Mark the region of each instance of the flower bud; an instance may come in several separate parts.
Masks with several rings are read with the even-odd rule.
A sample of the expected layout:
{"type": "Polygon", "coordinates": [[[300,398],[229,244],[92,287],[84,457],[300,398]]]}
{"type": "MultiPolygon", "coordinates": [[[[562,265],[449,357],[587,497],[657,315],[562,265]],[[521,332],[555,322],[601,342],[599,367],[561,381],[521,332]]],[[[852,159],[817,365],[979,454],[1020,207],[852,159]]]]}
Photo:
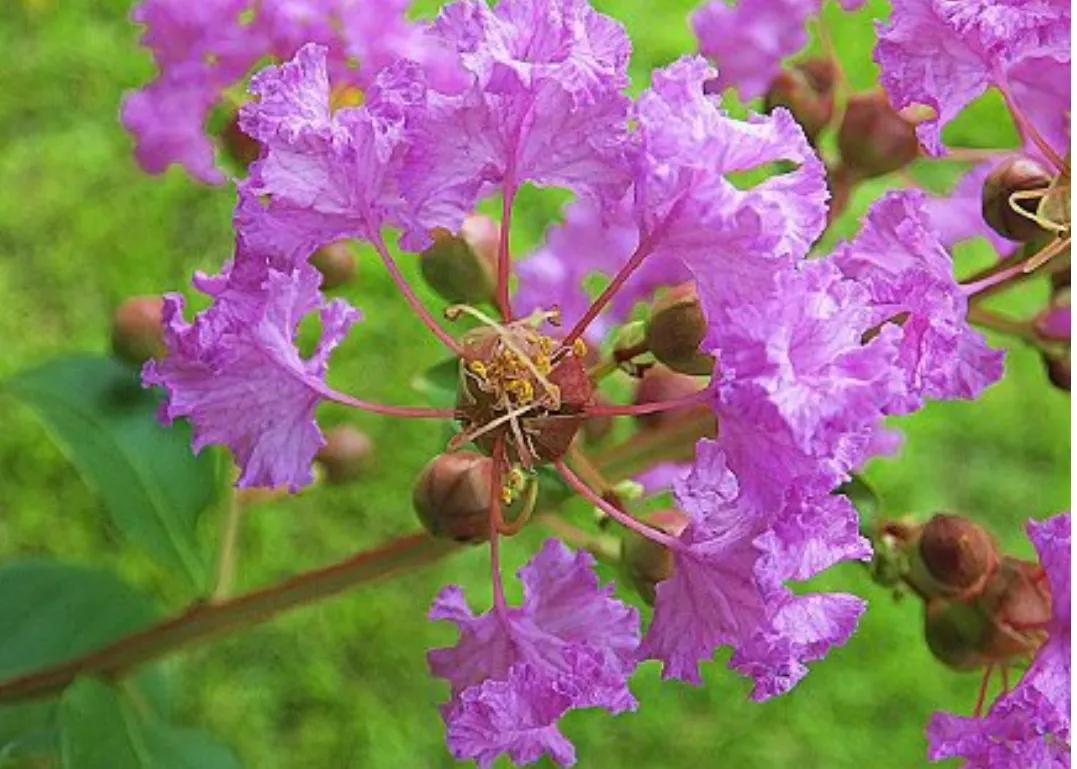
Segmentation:
{"type": "Polygon", "coordinates": [[[687,282],[669,289],[654,302],[647,326],[647,344],[655,357],[671,369],[684,374],[706,375],[713,371],[714,361],[712,357],[700,351],[699,346],[706,332],[706,323],[694,283],[687,282]]]}
{"type": "Polygon", "coordinates": [[[833,87],[836,75],[834,63],[830,59],[814,58],[795,65],[792,69],[784,70],[775,78],[765,96],[765,110],[771,113],[775,107],[783,107],[789,110],[803,129],[809,140],[813,141],[830,122],[834,110],[833,87]]]}
{"type": "MultiPolygon", "coordinates": [[[[1044,233],[1043,229],[1034,221],[1023,216],[1013,209],[1009,200],[1014,193],[1047,188],[1051,182],[1051,174],[1038,162],[1028,157],[1013,157],[1002,162],[985,179],[982,197],[982,213],[987,224],[1000,235],[1011,240],[1023,242],[1028,241],[1044,233]]],[[[1030,214],[1035,214],[1039,203],[1038,199],[1014,201],[1019,206],[1030,214]]]]}
{"type": "MultiPolygon", "coordinates": [[[[647,370],[639,381],[633,402],[639,404],[654,403],[686,397],[700,391],[706,386],[706,382],[701,378],[675,372],[661,364],[656,364],[647,370]]],[[[643,426],[654,428],[670,424],[689,416],[698,416],[710,414],[710,409],[702,403],[700,405],[649,414],[636,415],[635,419],[643,426]]]]}
{"type": "Polygon", "coordinates": [[[117,357],[130,363],[141,364],[152,358],[163,358],[167,353],[163,336],[162,319],[163,299],[158,296],[136,296],[125,300],[116,310],[112,318],[111,338],[112,350],[117,357]]]}
{"type": "MultiPolygon", "coordinates": [[[[670,576],[673,568],[673,557],[669,549],[632,531],[626,531],[623,539],[621,555],[623,565],[628,577],[639,594],[648,604],[653,605],[655,601],[657,584],[670,576]]],[[[656,528],[670,535],[678,536],[688,524],[687,516],[675,509],[666,509],[651,513],[645,521],[656,528]]]]}
{"type": "Polygon", "coordinates": [[[429,462],[419,475],[413,491],[413,506],[422,524],[432,535],[461,542],[478,542],[488,539],[493,462],[490,458],[470,451],[439,454],[429,462]]]}
{"type": "Polygon", "coordinates": [[[346,241],[337,241],[321,247],[311,255],[310,262],[322,275],[321,287],[326,290],[336,288],[349,282],[353,279],[357,271],[357,262],[355,257],[346,241]]]}
{"type": "Polygon", "coordinates": [[[246,169],[260,156],[261,146],[259,142],[245,133],[239,126],[238,111],[225,125],[220,134],[220,141],[226,155],[237,165],[242,169],[246,169]]]}
{"type": "Polygon", "coordinates": [[[466,219],[459,235],[454,235],[444,230],[434,232],[434,243],[420,255],[420,267],[424,279],[440,296],[449,302],[471,304],[493,301],[496,289],[497,226],[487,217],[472,216],[466,219]]]}
{"type": "Polygon", "coordinates": [[[349,425],[340,425],[326,431],[326,442],[316,454],[316,459],[324,469],[327,482],[334,484],[343,484],[359,478],[368,468],[373,450],[373,443],[366,434],[349,425]]]}
{"type": "Polygon", "coordinates": [[[885,93],[879,89],[871,92],[855,94],[849,98],[838,136],[838,144],[843,163],[862,178],[878,176],[898,170],[913,161],[919,155],[919,145],[914,124],[893,109],[885,93]]]}
{"type": "Polygon", "coordinates": [[[980,589],[997,567],[999,557],[996,545],[990,535],[978,524],[956,515],[937,514],[925,525],[920,533],[918,553],[923,566],[943,595],[961,594],[980,589]]]}
{"type": "Polygon", "coordinates": [[[1034,327],[1037,334],[1040,338],[1049,341],[1069,342],[1071,335],[1071,309],[1069,303],[1069,297],[1064,293],[1060,293],[1056,300],[1038,314],[1034,321],[1034,327]]]}

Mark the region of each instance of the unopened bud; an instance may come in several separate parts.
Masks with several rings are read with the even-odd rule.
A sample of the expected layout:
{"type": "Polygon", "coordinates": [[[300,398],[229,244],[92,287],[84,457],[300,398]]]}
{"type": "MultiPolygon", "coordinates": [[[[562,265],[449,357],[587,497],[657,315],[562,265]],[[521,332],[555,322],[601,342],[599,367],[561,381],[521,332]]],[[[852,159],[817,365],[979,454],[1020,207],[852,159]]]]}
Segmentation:
{"type": "Polygon", "coordinates": [[[792,69],[782,70],[772,83],[765,97],[765,110],[770,113],[776,107],[783,107],[789,110],[800,125],[809,139],[813,141],[830,122],[834,110],[833,87],[836,75],[834,63],[830,59],[816,58],[794,65],[792,69]]]}
{"type": "Polygon", "coordinates": [[[878,176],[898,170],[913,161],[919,155],[919,145],[914,124],[893,109],[885,93],[879,89],[871,92],[855,94],[849,98],[838,136],[838,143],[843,163],[862,178],[878,176]]]}
{"type": "MultiPolygon", "coordinates": [[[[673,556],[669,549],[632,531],[627,531],[624,536],[622,548],[622,562],[628,577],[639,594],[647,603],[653,605],[655,601],[657,584],[669,577],[673,569],[673,556]]],[[[647,517],[646,522],[662,532],[675,536],[679,535],[687,525],[688,519],[683,513],[675,509],[667,509],[653,512],[647,517]]]]}
{"type": "Polygon", "coordinates": [[[669,289],[655,301],[647,327],[646,339],[649,349],[658,360],[675,371],[686,374],[703,375],[712,373],[714,366],[714,358],[698,350],[706,331],[706,323],[694,283],[687,282],[669,289]]]}
{"type": "MultiPolygon", "coordinates": [[[[1051,183],[1050,173],[1038,162],[1028,157],[1013,157],[1002,162],[985,179],[982,198],[982,211],[984,219],[990,227],[1003,237],[1020,242],[1028,241],[1044,233],[1043,229],[1034,221],[1015,211],[1011,203],[1011,196],[1020,192],[1046,189],[1051,183]]],[[[1031,216],[1035,214],[1039,204],[1039,199],[1013,201],[1031,216]]]]}
{"type": "Polygon", "coordinates": [[[1034,322],[1034,326],[1037,334],[1040,338],[1049,341],[1069,342],[1071,335],[1071,312],[1068,295],[1062,294],[1046,308],[1037,315],[1034,322]]]}
{"type": "Polygon", "coordinates": [[[320,248],[311,255],[310,262],[322,275],[321,288],[326,289],[333,289],[350,282],[354,277],[357,271],[357,262],[355,257],[346,241],[336,241],[320,248]]]}
{"type": "Polygon", "coordinates": [[[164,342],[162,323],[163,298],[156,296],[137,296],[125,300],[116,310],[112,318],[111,341],[113,353],[121,359],[134,364],[141,364],[152,358],[163,358],[167,352],[164,342]]]}
{"type": "Polygon", "coordinates": [[[261,146],[259,142],[245,133],[239,126],[238,112],[225,125],[220,134],[220,141],[226,155],[237,165],[242,169],[247,169],[260,155],[261,146]]]}
{"type": "MultiPolygon", "coordinates": [[[[638,404],[655,403],[683,398],[698,392],[706,386],[706,382],[701,378],[679,373],[661,364],[657,364],[645,372],[636,389],[634,403],[638,404]]],[[[711,414],[710,408],[703,404],[695,406],[648,414],[640,414],[635,417],[638,422],[645,427],[656,428],[683,419],[687,416],[697,416],[711,414]]]]}
{"type": "Polygon", "coordinates": [[[466,219],[459,235],[454,235],[442,229],[434,233],[434,243],[420,255],[420,267],[424,279],[442,298],[453,303],[475,304],[493,300],[496,287],[497,226],[486,217],[473,216],[466,219]]]}
{"type": "Polygon", "coordinates": [[[373,451],[373,443],[366,434],[349,425],[340,425],[326,431],[326,442],[316,454],[316,459],[324,469],[327,482],[334,484],[342,484],[347,483],[361,476],[368,468],[373,451]]]}
{"type": "Polygon", "coordinates": [[[956,515],[936,514],[923,528],[920,534],[918,549],[923,566],[941,593],[946,595],[967,593],[979,589],[997,567],[999,555],[994,541],[988,532],[976,523],[956,515]]]}
{"type": "Polygon", "coordinates": [[[413,492],[413,505],[421,523],[432,535],[461,542],[478,542],[488,539],[490,530],[489,515],[493,466],[491,458],[468,450],[438,455],[428,463],[418,477],[413,492]]]}

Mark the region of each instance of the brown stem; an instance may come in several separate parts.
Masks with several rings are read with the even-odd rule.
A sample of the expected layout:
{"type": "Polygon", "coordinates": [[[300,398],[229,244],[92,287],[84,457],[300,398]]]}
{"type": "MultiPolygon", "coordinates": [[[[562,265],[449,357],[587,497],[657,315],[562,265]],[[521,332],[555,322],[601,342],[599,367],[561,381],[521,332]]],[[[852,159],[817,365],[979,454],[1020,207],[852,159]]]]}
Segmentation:
{"type": "Polygon", "coordinates": [[[967,317],[971,323],[1022,339],[1036,346],[1041,346],[1040,341],[1032,324],[1026,321],[1013,319],[998,313],[977,305],[971,305],[968,310],[967,317]]]}
{"type": "Polygon", "coordinates": [[[0,703],[31,699],[59,693],[79,675],[119,676],[139,665],[166,655],[191,644],[266,621],[287,610],[329,597],[355,585],[402,573],[432,562],[459,549],[458,545],[422,534],[414,534],[390,542],[375,549],[356,554],[329,566],[302,573],[276,584],[218,603],[197,603],[177,616],[121,638],[93,652],[0,682],[0,703]]]}

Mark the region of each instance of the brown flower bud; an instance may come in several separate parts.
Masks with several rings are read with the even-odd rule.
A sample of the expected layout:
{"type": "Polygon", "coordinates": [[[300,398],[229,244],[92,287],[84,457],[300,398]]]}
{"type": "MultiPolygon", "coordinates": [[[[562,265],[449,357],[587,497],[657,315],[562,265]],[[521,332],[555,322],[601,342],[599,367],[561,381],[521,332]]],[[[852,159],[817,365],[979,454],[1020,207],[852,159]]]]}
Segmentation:
{"type": "Polygon", "coordinates": [[[979,590],[997,567],[999,555],[993,538],[980,525],[959,516],[947,514],[936,514],[921,530],[918,548],[919,556],[927,572],[943,594],[960,594],[979,590]]]}
{"type": "MultiPolygon", "coordinates": [[[[634,400],[635,404],[655,403],[689,396],[703,389],[707,385],[703,378],[679,373],[657,363],[646,371],[637,386],[634,400]]],[[[643,426],[652,428],[670,424],[689,416],[693,417],[704,416],[712,412],[703,403],[699,405],[649,414],[641,414],[634,417],[643,426]]]]}
{"type": "Polygon", "coordinates": [[[775,107],[783,107],[789,110],[803,129],[809,140],[813,141],[830,122],[834,110],[833,87],[836,76],[836,67],[831,59],[813,58],[797,64],[792,69],[782,70],[772,83],[765,97],[765,110],[771,113],[775,107]]]}
{"type": "Polygon", "coordinates": [[[461,542],[479,542],[489,538],[489,514],[493,466],[493,460],[476,452],[460,451],[438,455],[429,462],[419,475],[413,491],[413,506],[422,524],[432,535],[461,542]]]}
{"type": "MultiPolygon", "coordinates": [[[[655,601],[657,584],[669,577],[673,569],[673,557],[669,549],[632,531],[626,531],[623,539],[621,555],[623,567],[637,592],[647,603],[653,605],[655,601]]],[[[688,517],[676,509],[666,509],[653,512],[646,518],[646,522],[663,532],[677,537],[687,525],[688,517]]]]}
{"type": "Polygon", "coordinates": [[[699,346],[706,332],[706,323],[694,283],[687,282],[669,289],[654,302],[650,318],[647,323],[646,340],[650,350],[659,361],[675,371],[686,374],[704,375],[713,372],[714,362],[712,357],[700,351],[699,346]]]}
{"type": "Polygon", "coordinates": [[[496,290],[497,225],[486,217],[471,216],[466,219],[459,235],[454,235],[444,230],[434,232],[434,243],[420,255],[420,267],[424,279],[441,297],[450,302],[471,304],[492,301],[496,290]]]}
{"type": "Polygon", "coordinates": [[[340,425],[326,431],[326,442],[316,454],[316,459],[324,469],[327,482],[334,484],[342,484],[347,483],[361,476],[368,468],[373,450],[373,443],[366,434],[349,425],[340,425]]]}
{"type": "Polygon", "coordinates": [[[130,363],[141,364],[152,358],[163,358],[167,353],[163,336],[162,319],[163,299],[158,296],[136,296],[125,300],[116,310],[112,318],[111,338],[112,350],[117,357],[130,363]]]}
{"type": "Polygon", "coordinates": [[[870,92],[855,94],[849,98],[838,136],[838,144],[843,163],[862,178],[878,176],[898,170],[913,161],[919,155],[919,146],[914,124],[893,109],[885,93],[881,89],[870,92]]]}
{"type": "Polygon", "coordinates": [[[259,142],[245,133],[239,126],[238,111],[225,125],[221,131],[220,136],[221,144],[226,155],[237,165],[242,169],[246,170],[260,155],[261,146],[259,142]]]}
{"type": "Polygon", "coordinates": [[[321,287],[326,290],[336,288],[349,282],[355,277],[357,270],[357,261],[351,249],[346,241],[337,241],[321,247],[311,255],[310,262],[322,275],[321,287]]]}
{"type": "MultiPolygon", "coordinates": [[[[1014,193],[1048,188],[1051,182],[1051,175],[1039,162],[1027,157],[1013,157],[1002,162],[989,174],[984,183],[982,199],[982,211],[984,219],[990,227],[1003,237],[1020,242],[1029,241],[1045,232],[1036,222],[1023,216],[1013,209],[1009,200],[1014,193]]],[[[1015,201],[1023,210],[1035,215],[1039,203],[1038,199],[1015,201]]]]}

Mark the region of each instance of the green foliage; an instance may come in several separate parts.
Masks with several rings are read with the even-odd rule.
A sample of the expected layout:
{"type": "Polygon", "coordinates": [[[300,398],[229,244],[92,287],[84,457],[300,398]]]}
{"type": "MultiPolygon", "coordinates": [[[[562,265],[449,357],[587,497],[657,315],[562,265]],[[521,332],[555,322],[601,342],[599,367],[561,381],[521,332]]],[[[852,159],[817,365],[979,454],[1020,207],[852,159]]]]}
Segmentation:
{"type": "Polygon", "coordinates": [[[137,371],[115,360],[99,356],[79,355],[55,360],[8,379],[3,387],[33,409],[92,487],[101,496],[115,526],[134,542],[146,548],[169,567],[183,571],[197,588],[205,581],[205,564],[198,552],[194,534],[198,516],[215,497],[215,461],[210,451],[193,458],[190,448],[190,431],[185,423],[166,429],[153,419],[158,399],[140,386],[137,371]]]}
{"type": "Polygon", "coordinates": [[[201,731],[177,728],[160,720],[135,698],[128,696],[116,688],[94,679],[78,679],[66,690],[60,703],[62,769],[238,769],[239,764],[231,751],[201,731]]]}
{"type": "MultiPolygon", "coordinates": [[[[153,601],[124,583],[109,572],[43,560],[29,560],[10,563],[0,568],[0,629],[0,680],[8,679],[95,649],[125,634],[145,627],[156,618],[157,611],[153,601]]],[[[10,706],[0,706],[0,757],[38,754],[56,747],[58,728],[55,702],[44,701],[10,706]]],[[[152,670],[138,676],[128,686],[163,711],[167,706],[167,697],[160,673],[152,670]]]]}

